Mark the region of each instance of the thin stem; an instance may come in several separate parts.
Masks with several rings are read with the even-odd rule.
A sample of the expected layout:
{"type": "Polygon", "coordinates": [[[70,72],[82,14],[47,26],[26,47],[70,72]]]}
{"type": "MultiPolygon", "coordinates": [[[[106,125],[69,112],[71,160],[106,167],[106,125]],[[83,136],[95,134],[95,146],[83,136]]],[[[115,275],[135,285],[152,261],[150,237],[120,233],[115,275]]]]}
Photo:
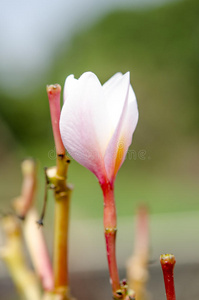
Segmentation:
{"type": "Polygon", "coordinates": [[[37,220],[38,216],[37,212],[33,207],[28,213],[26,217],[25,221],[23,225],[23,230],[26,243],[27,247],[29,251],[32,262],[37,274],[38,274],[41,281],[42,287],[43,287],[45,291],[52,291],[54,287],[54,281],[52,267],[43,232],[42,228],[38,229],[36,225],[35,224],[35,220],[37,220]]]}
{"type": "Polygon", "coordinates": [[[59,287],[64,287],[68,288],[68,271],[67,273],[68,267],[68,230],[69,208],[70,194],[68,191],[67,193],[63,193],[62,198],[58,197],[55,196],[55,225],[54,248],[54,259],[53,266],[54,264],[55,284],[55,290],[61,288],[59,287]]]}
{"type": "Polygon", "coordinates": [[[55,85],[50,85],[46,87],[49,101],[51,120],[52,126],[55,144],[56,149],[56,153],[59,155],[64,155],[65,153],[65,149],[62,141],[60,132],[59,128],[60,110],[60,100],[61,86],[58,84],[53,84],[55,85]]]}
{"type": "Polygon", "coordinates": [[[127,270],[129,287],[135,291],[136,296],[136,300],[144,300],[148,299],[146,287],[146,283],[148,279],[148,267],[149,245],[149,224],[148,209],[144,206],[139,206],[136,216],[135,240],[134,247],[134,251],[132,257],[128,261],[127,266],[127,270]]]}
{"type": "Polygon", "coordinates": [[[54,188],[55,206],[55,219],[54,242],[53,269],[54,269],[54,280],[55,284],[54,289],[55,294],[58,294],[62,296],[62,299],[70,299],[69,287],[68,270],[68,238],[69,216],[69,211],[71,188],[66,185],[66,178],[67,166],[69,162],[69,158],[65,156],[58,156],[57,161],[58,162],[57,167],[47,169],[47,175],[49,183],[53,184],[54,188]]]}
{"type": "Polygon", "coordinates": [[[10,215],[3,218],[1,222],[5,234],[6,240],[5,245],[1,249],[0,253],[0,257],[5,261],[9,269],[12,278],[17,288],[23,299],[30,300],[39,300],[41,299],[39,282],[38,282],[36,277],[34,273],[30,270],[25,259],[25,254],[23,250],[23,241],[18,220],[14,216],[10,215]]]}
{"type": "Polygon", "coordinates": [[[176,300],[175,292],[174,279],[174,267],[176,262],[175,257],[174,255],[170,254],[164,254],[160,256],[160,261],[162,268],[164,278],[165,288],[166,292],[167,300],[176,300]]]}
{"type": "Polygon", "coordinates": [[[110,281],[112,288],[113,299],[118,300],[134,300],[134,291],[128,288],[128,285],[125,279],[120,283],[117,264],[116,257],[116,240],[117,224],[116,209],[114,195],[114,186],[110,182],[106,182],[100,185],[103,191],[104,201],[104,231],[106,244],[106,248],[108,264],[110,277],[110,281]]]}
{"type": "Polygon", "coordinates": [[[43,222],[46,211],[47,204],[48,194],[48,180],[46,172],[47,168],[44,169],[45,173],[45,177],[46,179],[44,191],[44,199],[42,211],[39,219],[38,219],[37,223],[39,226],[43,226],[44,224],[43,222]]]}
{"type": "Polygon", "coordinates": [[[54,243],[54,254],[53,259],[54,273],[54,277],[55,283],[54,290],[55,294],[60,295],[62,300],[67,300],[71,299],[69,291],[68,272],[68,238],[69,216],[69,209],[71,188],[66,184],[68,165],[70,163],[70,159],[65,155],[65,149],[62,141],[59,127],[60,113],[60,98],[61,86],[57,84],[53,85],[47,86],[47,92],[49,100],[51,119],[56,150],[57,157],[56,164],[56,168],[47,169],[47,175],[49,183],[54,187],[55,209],[55,220],[54,243]]]}
{"type": "Polygon", "coordinates": [[[33,206],[34,198],[36,190],[36,180],[37,182],[36,173],[36,162],[32,159],[27,159],[22,162],[21,167],[22,168],[23,180],[21,194],[19,197],[15,198],[13,202],[13,206],[18,216],[22,219],[24,219],[31,206],[33,206]]]}
{"type": "Polygon", "coordinates": [[[138,255],[138,254],[141,256],[146,260],[148,260],[149,246],[149,214],[148,210],[146,206],[143,205],[138,208],[138,209],[136,217],[136,222],[135,241],[135,254],[138,255]]]}
{"type": "Polygon", "coordinates": [[[102,185],[101,186],[103,192],[104,200],[104,230],[106,243],[106,247],[108,263],[110,276],[110,283],[111,281],[113,295],[115,296],[117,291],[120,290],[120,283],[117,265],[116,258],[116,249],[115,249],[117,225],[116,214],[116,210],[114,196],[114,188],[110,183],[106,183],[102,185]]]}

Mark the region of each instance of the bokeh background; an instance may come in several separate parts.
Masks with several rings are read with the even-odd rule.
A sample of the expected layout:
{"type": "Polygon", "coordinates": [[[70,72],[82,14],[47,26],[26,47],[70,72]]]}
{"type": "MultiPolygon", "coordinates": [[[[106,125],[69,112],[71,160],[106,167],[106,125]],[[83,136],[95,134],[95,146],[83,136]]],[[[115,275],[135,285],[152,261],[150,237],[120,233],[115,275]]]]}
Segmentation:
{"type": "MultiPolygon", "coordinates": [[[[151,216],[151,257],[156,260],[161,252],[175,252],[179,261],[199,261],[198,225],[199,209],[198,169],[199,165],[199,123],[198,119],[199,99],[198,79],[199,75],[199,0],[164,1],[130,0],[99,1],[93,0],[76,1],[52,0],[48,1],[2,0],[0,6],[0,138],[0,185],[1,189],[0,200],[0,209],[5,212],[10,210],[10,200],[20,193],[21,179],[20,163],[23,158],[31,156],[38,160],[38,190],[36,204],[41,211],[44,192],[44,176],[43,167],[55,165],[55,154],[46,89],[46,84],[59,83],[63,86],[66,76],[72,73],[77,79],[84,71],[93,71],[103,83],[116,72],[131,72],[131,82],[137,97],[140,116],[131,147],[124,164],[118,174],[115,186],[118,215],[118,255],[120,266],[123,266],[133,247],[133,223],[136,207],[141,203],[148,205],[151,216]]],[[[75,185],[71,205],[71,270],[91,268],[104,268],[105,264],[102,217],[103,213],[102,195],[96,179],[89,171],[73,161],[70,166],[68,180],[75,185]]],[[[51,236],[53,225],[53,201],[50,191],[45,228],[47,236],[51,236]]]]}

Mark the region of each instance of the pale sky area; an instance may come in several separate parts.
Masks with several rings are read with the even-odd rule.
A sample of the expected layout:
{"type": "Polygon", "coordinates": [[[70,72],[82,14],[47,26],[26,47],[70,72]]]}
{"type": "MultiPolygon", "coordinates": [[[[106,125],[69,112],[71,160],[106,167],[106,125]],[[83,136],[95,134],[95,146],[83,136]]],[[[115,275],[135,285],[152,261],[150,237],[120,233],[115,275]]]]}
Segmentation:
{"type": "Polygon", "coordinates": [[[42,66],[47,66],[51,59],[56,42],[62,41],[63,37],[68,38],[77,30],[83,26],[91,23],[110,11],[120,7],[123,8],[128,6],[136,8],[140,7],[145,8],[154,5],[160,5],[165,2],[171,2],[175,0],[27,0],[0,0],[0,87],[9,92],[9,85],[18,88],[24,83],[24,80],[29,80],[34,77],[34,80],[39,81],[42,75],[41,70],[47,70],[42,66]]]}

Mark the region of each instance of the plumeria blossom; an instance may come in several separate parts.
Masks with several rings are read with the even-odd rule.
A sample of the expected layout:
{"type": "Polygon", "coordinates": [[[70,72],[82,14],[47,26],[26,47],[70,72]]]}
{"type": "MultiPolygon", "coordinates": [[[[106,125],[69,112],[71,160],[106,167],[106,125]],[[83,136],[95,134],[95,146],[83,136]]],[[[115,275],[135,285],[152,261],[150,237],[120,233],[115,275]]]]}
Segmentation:
{"type": "Polygon", "coordinates": [[[64,103],[60,118],[60,131],[62,140],[65,147],[71,156],[78,162],[94,173],[98,179],[103,192],[104,204],[103,208],[104,212],[104,232],[105,236],[107,257],[113,297],[115,299],[129,300],[132,299],[132,291],[121,285],[118,272],[116,257],[116,237],[117,225],[116,210],[114,196],[114,181],[117,173],[125,158],[127,152],[132,140],[132,136],[137,124],[138,118],[138,111],[136,98],[130,82],[130,75],[128,71],[126,74],[117,73],[112,77],[102,86],[96,75],[91,72],[85,72],[77,81],[72,74],[66,78],[64,90],[64,103]]]}
{"type": "Polygon", "coordinates": [[[132,136],[137,124],[138,118],[138,110],[136,98],[132,87],[130,83],[130,73],[128,72],[125,74],[117,73],[102,85],[95,74],[91,72],[85,72],[79,79],[75,79],[73,74],[66,78],[64,90],[64,103],[61,114],[60,121],[60,130],[63,143],[69,154],[78,162],[94,173],[98,179],[101,185],[106,182],[113,183],[116,175],[125,158],[127,152],[132,140],[132,136]]]}

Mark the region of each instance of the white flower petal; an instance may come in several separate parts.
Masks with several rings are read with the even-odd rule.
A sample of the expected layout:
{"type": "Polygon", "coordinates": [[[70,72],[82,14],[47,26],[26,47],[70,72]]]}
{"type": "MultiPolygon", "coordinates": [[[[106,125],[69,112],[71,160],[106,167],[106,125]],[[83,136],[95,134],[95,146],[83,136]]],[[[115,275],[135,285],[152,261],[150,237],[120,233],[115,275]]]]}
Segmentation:
{"type": "Polygon", "coordinates": [[[130,79],[129,78],[129,72],[125,73],[127,74],[122,75],[121,73],[117,73],[116,76],[112,77],[112,83],[107,86],[105,89],[103,85],[103,89],[104,93],[107,103],[107,108],[109,116],[109,126],[111,126],[111,134],[112,136],[116,129],[122,113],[127,93],[129,86],[130,79]]]}
{"type": "Polygon", "coordinates": [[[138,118],[138,111],[136,98],[133,90],[130,84],[126,99],[125,104],[119,121],[117,127],[107,148],[106,153],[104,158],[105,166],[109,180],[113,182],[117,173],[125,158],[127,152],[132,140],[132,136],[137,124],[138,118]]]}
{"type": "Polygon", "coordinates": [[[67,150],[72,157],[95,174],[101,183],[107,179],[113,182],[118,170],[123,162],[132,138],[138,119],[138,112],[136,98],[130,83],[129,72],[125,74],[117,73],[102,86],[95,74],[86,71],[78,80],[72,75],[68,76],[65,82],[64,93],[65,102],[61,113],[60,122],[60,129],[63,142],[67,150]]]}
{"type": "Polygon", "coordinates": [[[74,78],[74,75],[72,74],[68,76],[65,81],[64,90],[64,101],[68,96],[68,95],[73,93],[76,89],[77,88],[78,80],[74,78]]]}
{"type": "Polygon", "coordinates": [[[103,84],[103,89],[105,90],[109,90],[114,88],[118,81],[123,75],[121,72],[117,72],[119,73],[114,74],[110,79],[103,84]]]}
{"type": "MultiPolygon", "coordinates": [[[[70,84],[72,84],[72,88],[66,88],[66,97],[64,105],[62,109],[60,120],[60,129],[62,138],[64,145],[71,156],[81,164],[92,171],[98,178],[100,180],[105,177],[106,173],[105,171],[103,158],[106,144],[109,142],[106,139],[106,131],[104,131],[103,122],[105,115],[103,115],[103,97],[102,87],[97,77],[92,72],[86,72],[78,80],[70,78],[70,84]],[[98,137],[102,136],[102,132],[104,132],[104,139],[98,137]]],[[[69,84],[68,79],[65,84],[69,84]]]]}
{"type": "Polygon", "coordinates": [[[123,117],[122,125],[120,131],[119,139],[119,143],[118,146],[120,147],[118,152],[117,161],[115,165],[115,169],[114,171],[115,175],[117,173],[125,158],[127,153],[128,149],[132,142],[132,137],[137,125],[139,115],[138,110],[136,98],[133,90],[131,86],[130,86],[129,90],[128,101],[128,105],[126,109],[126,113],[123,117]],[[122,157],[122,153],[123,151],[123,155],[122,157]]]}

